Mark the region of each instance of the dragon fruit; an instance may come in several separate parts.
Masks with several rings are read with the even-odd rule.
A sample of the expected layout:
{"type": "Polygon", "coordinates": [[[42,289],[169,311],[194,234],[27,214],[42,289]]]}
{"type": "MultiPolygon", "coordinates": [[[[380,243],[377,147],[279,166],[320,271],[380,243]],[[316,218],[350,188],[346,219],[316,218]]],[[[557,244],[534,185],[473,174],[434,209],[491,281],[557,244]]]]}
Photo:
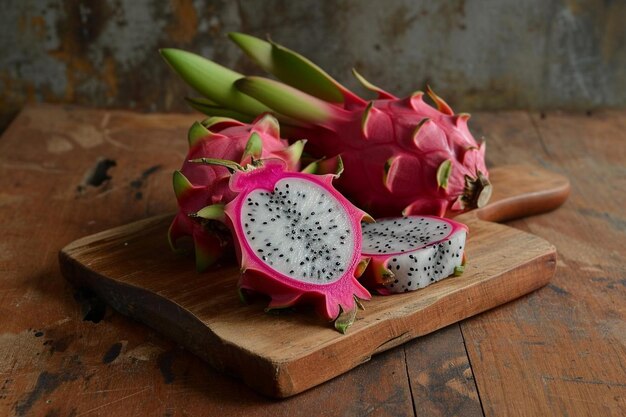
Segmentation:
{"type": "Polygon", "coordinates": [[[431,216],[411,216],[407,217],[380,219],[377,223],[363,224],[362,235],[363,235],[362,254],[370,259],[366,274],[366,281],[381,294],[401,293],[423,288],[435,282],[452,275],[460,275],[464,268],[464,249],[468,228],[464,225],[452,220],[431,216]]]}
{"type": "Polygon", "coordinates": [[[356,280],[364,271],[368,261],[361,258],[361,221],[370,217],[347,201],[332,185],[334,174],[318,175],[286,171],[286,162],[272,159],[255,162],[244,167],[235,163],[204,158],[193,161],[226,166],[233,172],[229,185],[236,197],[224,207],[233,234],[241,267],[239,287],[243,293],[252,292],[264,294],[270,297],[269,309],[281,309],[300,303],[311,303],[323,318],[335,321],[335,327],[343,333],[353,321],[361,299],[369,299],[371,294],[356,280]]]}
{"type": "Polygon", "coordinates": [[[243,120],[261,112],[271,111],[278,117],[289,137],[307,137],[309,150],[317,156],[332,157],[340,155],[345,166],[345,171],[336,186],[358,205],[377,217],[418,214],[449,215],[486,204],[492,191],[485,162],[485,143],[476,143],[467,126],[469,115],[464,113],[455,115],[448,104],[427,87],[426,92],[438,108],[426,104],[422,91],[401,99],[371,84],[354,70],[354,74],[365,87],[378,95],[377,99],[366,101],[347,89],[310,61],[287,48],[243,34],[233,33],[231,37],[252,59],[283,82],[260,77],[246,77],[191,53],[173,49],[161,50],[164,58],[180,76],[206,98],[190,99],[192,106],[209,114],[230,114],[243,120]]]}
{"type": "Polygon", "coordinates": [[[212,117],[200,123],[194,123],[188,132],[189,152],[181,170],[173,173],[173,184],[179,209],[169,229],[168,236],[170,244],[175,251],[179,249],[178,240],[186,236],[192,237],[194,244],[197,270],[203,271],[229,252],[232,240],[228,228],[221,222],[224,205],[233,199],[236,195],[229,187],[230,175],[226,167],[203,165],[189,162],[190,159],[205,158],[215,158],[236,160],[243,164],[250,163],[253,159],[273,157],[285,160],[287,170],[298,170],[299,160],[305,141],[296,141],[289,147],[286,140],[280,139],[278,122],[272,115],[260,115],[252,124],[246,124],[233,119],[222,117],[212,117]],[[201,217],[196,215],[200,209],[204,209],[201,217]]]}

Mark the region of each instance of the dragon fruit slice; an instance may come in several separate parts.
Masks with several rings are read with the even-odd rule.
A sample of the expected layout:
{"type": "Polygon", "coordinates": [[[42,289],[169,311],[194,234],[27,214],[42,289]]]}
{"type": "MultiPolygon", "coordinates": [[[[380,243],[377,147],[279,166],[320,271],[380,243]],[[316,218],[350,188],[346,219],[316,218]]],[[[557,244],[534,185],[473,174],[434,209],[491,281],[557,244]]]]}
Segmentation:
{"type": "Polygon", "coordinates": [[[277,158],[285,160],[287,170],[298,170],[299,160],[305,141],[297,141],[289,147],[286,140],[280,139],[278,121],[272,116],[267,114],[258,117],[252,124],[246,124],[233,119],[222,117],[212,117],[200,123],[194,123],[188,132],[189,150],[186,159],[180,171],[174,171],[173,184],[179,208],[178,212],[169,228],[168,237],[171,247],[175,250],[179,249],[178,241],[187,235],[193,238],[197,271],[204,271],[228,252],[232,241],[228,228],[222,223],[224,205],[233,199],[236,194],[228,187],[230,176],[227,167],[204,165],[188,162],[192,159],[205,158],[213,158],[235,160],[243,164],[250,162],[254,158],[277,158]],[[208,206],[212,208],[203,210],[203,217],[199,217],[195,213],[208,206]]]}
{"type": "Polygon", "coordinates": [[[380,294],[400,293],[420,289],[449,276],[462,274],[464,266],[464,251],[468,227],[462,224],[448,219],[431,216],[411,216],[407,217],[380,219],[377,223],[363,224],[363,237],[362,252],[363,256],[371,258],[366,274],[366,281],[373,285],[380,294]]]}
{"type": "Polygon", "coordinates": [[[343,333],[354,319],[360,299],[369,299],[371,294],[357,281],[368,262],[361,257],[361,221],[370,217],[354,206],[332,187],[333,174],[317,175],[286,171],[286,164],[279,160],[260,161],[245,167],[229,162],[204,159],[196,162],[224,164],[234,172],[229,184],[236,196],[224,209],[233,233],[241,268],[239,290],[262,293],[270,297],[269,309],[287,308],[297,303],[308,303],[314,305],[319,315],[329,320],[335,320],[335,327],[343,333]]]}
{"type": "Polygon", "coordinates": [[[194,107],[211,114],[236,111],[243,118],[256,114],[250,103],[272,111],[279,117],[289,137],[307,137],[308,150],[318,157],[332,157],[340,155],[345,166],[345,174],[337,181],[337,187],[359,206],[377,217],[419,214],[443,215],[483,206],[489,199],[491,191],[485,160],[485,143],[476,143],[467,126],[469,115],[464,113],[455,115],[449,105],[429,88],[425,91],[437,108],[426,104],[422,91],[401,99],[371,84],[354,70],[354,75],[365,87],[378,95],[377,99],[366,101],[347,89],[310,61],[287,48],[248,35],[233,33],[231,37],[255,62],[283,82],[260,77],[246,77],[190,53],[172,49],[162,50],[163,57],[189,84],[210,100],[196,99],[194,107]],[[223,84],[232,86],[239,96],[228,94],[204,81],[209,74],[212,80],[221,80],[223,84]]]}

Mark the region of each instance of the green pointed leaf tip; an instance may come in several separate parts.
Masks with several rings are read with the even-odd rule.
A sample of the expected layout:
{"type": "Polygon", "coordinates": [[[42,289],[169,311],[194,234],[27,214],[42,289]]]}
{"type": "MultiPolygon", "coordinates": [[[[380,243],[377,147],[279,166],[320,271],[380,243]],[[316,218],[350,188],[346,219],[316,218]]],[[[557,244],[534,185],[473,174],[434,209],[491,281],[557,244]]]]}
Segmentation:
{"type": "Polygon", "coordinates": [[[167,236],[168,244],[172,252],[176,252],[178,248],[177,247],[173,238],[172,233],[173,233],[172,230],[173,224],[170,224],[169,228],[168,229],[167,236]]]}
{"type": "Polygon", "coordinates": [[[355,77],[363,87],[369,90],[378,94],[380,98],[387,99],[395,99],[396,97],[388,92],[373,84],[366,79],[354,68],[352,68],[352,72],[355,77]]]}
{"type": "Polygon", "coordinates": [[[253,131],[246,144],[242,158],[242,160],[249,156],[254,159],[258,159],[261,157],[263,148],[263,143],[261,138],[259,134],[253,131]]]}
{"type": "Polygon", "coordinates": [[[245,95],[233,88],[234,82],[244,76],[198,55],[182,50],[171,48],[160,49],[161,55],[165,60],[184,81],[198,92],[217,104],[243,114],[256,115],[270,110],[254,99],[245,95]]]}
{"type": "Polygon", "coordinates": [[[454,113],[450,106],[440,97],[433,91],[429,85],[426,86],[426,91],[428,95],[433,101],[436,105],[438,110],[443,113],[449,115],[453,115],[454,113]]]}
{"type": "Polygon", "coordinates": [[[427,122],[430,121],[430,118],[424,118],[420,120],[416,126],[413,132],[413,140],[416,141],[418,134],[423,125],[427,122]]]}
{"type": "Polygon", "coordinates": [[[173,186],[176,197],[179,198],[188,190],[190,190],[193,186],[185,176],[179,171],[174,171],[173,178],[173,186]]]}
{"type": "Polygon", "coordinates": [[[178,239],[174,239],[174,230],[173,230],[176,226],[176,220],[174,220],[170,225],[168,229],[167,236],[168,243],[172,252],[177,253],[181,253],[185,252],[185,248],[179,248],[176,244],[176,240],[178,239]]]}
{"type": "Polygon", "coordinates": [[[305,143],[306,145],[307,140],[303,139],[296,141],[287,148],[287,152],[290,156],[291,160],[295,163],[296,162],[300,159],[304,149],[305,143]]]}
{"type": "Polygon", "coordinates": [[[327,73],[305,57],[281,45],[241,33],[230,33],[229,37],[252,59],[263,69],[287,84],[323,100],[335,103],[341,103],[345,100],[343,93],[346,89],[327,73]]]}
{"type": "Polygon", "coordinates": [[[356,318],[357,310],[356,304],[351,310],[345,311],[341,307],[341,311],[338,317],[334,323],[335,329],[344,334],[346,333],[348,328],[353,324],[356,318]]]}
{"type": "Polygon", "coordinates": [[[259,130],[270,134],[276,137],[280,137],[280,125],[278,121],[275,117],[270,114],[265,114],[264,116],[254,123],[254,128],[259,130]]]}
{"type": "Polygon", "coordinates": [[[489,180],[484,176],[481,171],[478,171],[478,176],[477,176],[480,189],[478,191],[479,193],[476,204],[478,208],[485,206],[488,202],[491,196],[493,189],[493,187],[489,180]]]}
{"type": "Polygon", "coordinates": [[[372,91],[376,91],[380,89],[371,83],[366,79],[354,68],[352,68],[352,72],[354,76],[361,85],[367,89],[372,91]]]}
{"type": "Polygon", "coordinates": [[[389,173],[392,167],[394,162],[397,157],[391,157],[385,162],[383,176],[383,182],[388,189],[391,187],[389,173]]]}
{"type": "Polygon", "coordinates": [[[312,174],[316,174],[318,170],[319,165],[319,161],[314,161],[310,163],[307,166],[300,171],[303,173],[312,174]]]}
{"type": "Polygon", "coordinates": [[[228,169],[232,172],[237,171],[243,171],[243,167],[239,164],[235,162],[227,160],[211,158],[200,158],[196,159],[189,160],[189,162],[220,166],[226,167],[228,169]]]}
{"type": "Polygon", "coordinates": [[[227,117],[219,116],[213,116],[206,119],[201,122],[202,126],[206,128],[206,129],[210,129],[213,126],[223,123],[227,123],[235,125],[240,125],[244,124],[235,119],[227,117]]]}
{"type": "Polygon", "coordinates": [[[465,267],[462,265],[458,266],[457,265],[454,269],[454,276],[459,276],[463,274],[464,272],[465,267]]]}
{"type": "Polygon", "coordinates": [[[197,121],[193,123],[188,132],[188,142],[190,147],[195,145],[199,140],[205,137],[210,134],[210,131],[202,124],[197,121]]]}
{"type": "Polygon", "coordinates": [[[343,160],[339,154],[335,157],[329,158],[321,158],[314,161],[308,164],[301,172],[314,174],[319,175],[333,174],[336,178],[340,177],[344,170],[343,160]]]}
{"type": "Polygon", "coordinates": [[[251,76],[239,80],[235,82],[236,88],[242,92],[258,100],[277,112],[282,115],[301,121],[316,123],[324,122],[330,120],[336,113],[340,112],[339,108],[335,109],[329,104],[301,91],[280,82],[261,77],[251,76]]]}
{"type": "Polygon", "coordinates": [[[334,164],[334,169],[332,173],[338,178],[342,175],[344,171],[344,167],[343,160],[340,155],[338,155],[334,158],[332,158],[328,159],[329,163],[330,163],[334,164]]]}
{"type": "Polygon", "coordinates": [[[360,277],[365,271],[370,261],[370,258],[365,258],[361,260],[360,260],[354,273],[355,277],[360,277]]]}
{"type": "Polygon", "coordinates": [[[446,160],[440,164],[437,170],[437,182],[438,186],[447,190],[448,182],[452,169],[452,160],[446,160]]]}
{"type": "Polygon", "coordinates": [[[395,278],[395,274],[389,269],[384,265],[383,264],[380,268],[380,275],[382,278],[384,283],[395,278]]]}
{"type": "Polygon", "coordinates": [[[369,223],[375,223],[376,221],[374,218],[365,212],[363,212],[363,216],[361,220],[362,222],[369,223]]]}
{"type": "Polygon", "coordinates": [[[373,101],[370,101],[367,106],[362,116],[361,123],[361,130],[364,137],[367,138],[368,136],[368,122],[370,115],[373,110],[373,101]]]}
{"type": "Polygon", "coordinates": [[[213,205],[207,206],[203,208],[196,213],[196,216],[208,220],[222,220],[224,217],[224,204],[215,204],[213,205]]]}

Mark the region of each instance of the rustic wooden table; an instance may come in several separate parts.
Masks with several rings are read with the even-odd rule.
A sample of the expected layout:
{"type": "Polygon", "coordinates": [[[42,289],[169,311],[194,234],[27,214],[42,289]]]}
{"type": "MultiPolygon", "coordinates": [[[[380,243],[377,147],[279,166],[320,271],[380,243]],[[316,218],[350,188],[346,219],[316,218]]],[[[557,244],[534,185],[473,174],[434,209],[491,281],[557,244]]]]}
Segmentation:
{"type": "Polygon", "coordinates": [[[216,373],[196,357],[142,325],[116,313],[84,293],[77,293],[59,274],[57,251],[75,238],[176,208],[170,187],[171,170],[178,167],[186,152],[185,132],[194,115],[140,114],[43,105],[26,107],[0,139],[0,272],[0,415],[35,416],[193,416],[308,416],[319,415],[470,416],[624,416],[626,411],[626,112],[614,110],[586,114],[509,112],[476,114],[470,125],[477,136],[486,136],[490,166],[524,162],[539,165],[570,176],[573,194],[560,210],[510,223],[550,240],[559,250],[558,271],[551,284],[535,293],[377,356],[356,369],[314,389],[283,401],[265,399],[231,377],[216,373]]]}

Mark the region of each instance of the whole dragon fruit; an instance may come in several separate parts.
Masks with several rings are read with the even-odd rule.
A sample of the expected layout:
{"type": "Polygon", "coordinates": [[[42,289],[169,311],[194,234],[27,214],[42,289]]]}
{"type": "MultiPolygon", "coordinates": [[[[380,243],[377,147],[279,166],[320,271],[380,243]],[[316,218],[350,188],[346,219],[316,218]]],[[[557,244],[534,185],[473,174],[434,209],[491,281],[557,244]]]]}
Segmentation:
{"type": "Polygon", "coordinates": [[[341,156],[346,171],[336,185],[362,208],[376,216],[387,216],[420,214],[445,215],[484,205],[490,197],[491,189],[485,164],[485,144],[476,142],[467,128],[468,114],[455,115],[449,106],[428,87],[426,91],[438,108],[433,108],[424,101],[422,91],[402,100],[368,82],[354,70],[355,77],[367,88],[379,94],[376,100],[366,101],[351,92],[306,58],[280,45],[243,34],[233,33],[230,37],[260,66],[284,82],[258,77],[246,77],[188,52],[168,48],[161,51],[164,58],[185,81],[207,98],[188,99],[193,107],[209,114],[225,114],[243,120],[262,112],[272,111],[281,122],[289,137],[307,137],[309,151],[320,157],[341,156]]]}
{"type": "Polygon", "coordinates": [[[181,169],[173,174],[173,184],[179,209],[168,231],[170,246],[175,250],[179,249],[177,242],[186,235],[193,238],[197,271],[202,271],[212,265],[227,252],[232,240],[229,232],[223,223],[223,215],[224,205],[232,200],[236,194],[229,187],[230,175],[227,168],[220,166],[197,164],[188,161],[200,158],[211,158],[235,160],[244,165],[257,158],[278,158],[285,161],[287,170],[298,170],[299,160],[305,141],[298,141],[289,146],[286,140],[280,139],[278,122],[273,116],[266,114],[259,116],[251,125],[226,117],[212,117],[200,123],[194,123],[188,132],[189,151],[181,169]]]}
{"type": "Polygon", "coordinates": [[[229,185],[235,197],[224,209],[234,236],[241,269],[239,284],[240,290],[262,293],[270,297],[269,309],[285,308],[300,303],[312,304],[323,319],[335,320],[335,327],[342,332],[353,322],[360,299],[370,299],[370,293],[359,284],[356,278],[362,274],[368,262],[361,257],[361,221],[370,217],[354,206],[332,187],[333,174],[315,175],[307,173],[286,171],[285,161],[273,159],[256,161],[244,166],[228,161],[203,158],[192,161],[227,166],[233,173],[229,185]]]}

